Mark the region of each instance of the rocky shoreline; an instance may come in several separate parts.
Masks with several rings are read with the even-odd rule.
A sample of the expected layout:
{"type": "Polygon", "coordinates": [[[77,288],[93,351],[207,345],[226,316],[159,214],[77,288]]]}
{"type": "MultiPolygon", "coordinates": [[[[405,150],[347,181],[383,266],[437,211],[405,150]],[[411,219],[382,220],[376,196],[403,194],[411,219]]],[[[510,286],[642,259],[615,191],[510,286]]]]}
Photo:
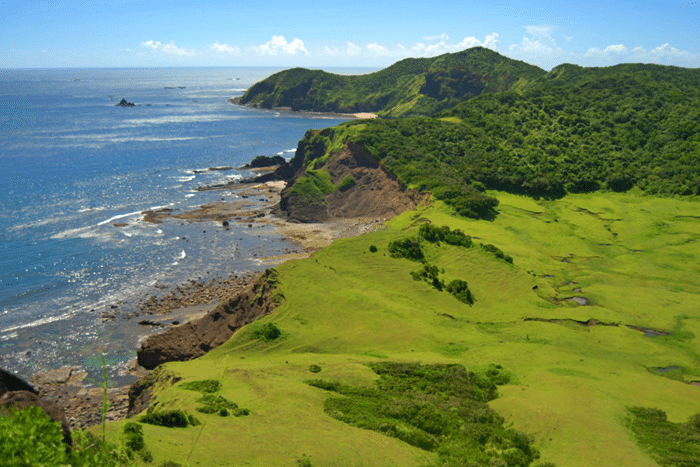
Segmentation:
{"type": "MultiPolygon", "coordinates": [[[[153,295],[140,302],[138,310],[120,318],[127,319],[142,317],[138,324],[145,327],[162,329],[162,333],[154,334],[145,339],[138,350],[138,358],[123,369],[125,373],[141,379],[132,385],[108,389],[107,395],[111,406],[106,418],[112,422],[137,413],[138,409],[129,410],[136,402],[130,399],[147,397],[138,390],[148,370],[168,361],[184,361],[199,357],[228,340],[234,332],[257,318],[274,310],[279,296],[272,298],[274,270],[267,269],[263,274],[213,279],[209,281],[191,279],[159,297],[153,295]]],[[[357,208],[323,216],[298,219],[279,208],[288,183],[301,168],[301,159],[296,157],[291,161],[280,166],[254,169],[263,175],[232,184],[200,187],[199,190],[231,190],[235,196],[233,200],[210,203],[186,212],[164,209],[145,212],[142,221],[159,223],[171,218],[192,222],[215,221],[227,230],[231,221],[252,229],[254,224],[270,226],[299,247],[286,250],[284,254],[258,258],[260,266],[274,266],[291,259],[305,258],[339,238],[353,237],[381,227],[386,219],[416,203],[418,198],[401,199],[387,205],[392,209],[370,209],[369,216],[360,216],[366,203],[391,185],[391,192],[403,192],[393,179],[384,175],[375,192],[364,197],[350,200],[357,208]]],[[[34,374],[31,380],[36,387],[35,393],[44,400],[61,406],[70,429],[89,427],[101,423],[103,389],[85,380],[88,373],[77,367],[65,367],[34,374]]],[[[383,173],[381,169],[348,152],[353,165],[367,166],[370,174],[383,173]]],[[[119,314],[116,305],[102,314],[102,321],[115,321],[119,314]]],[[[147,399],[139,403],[147,405],[147,399]]]]}

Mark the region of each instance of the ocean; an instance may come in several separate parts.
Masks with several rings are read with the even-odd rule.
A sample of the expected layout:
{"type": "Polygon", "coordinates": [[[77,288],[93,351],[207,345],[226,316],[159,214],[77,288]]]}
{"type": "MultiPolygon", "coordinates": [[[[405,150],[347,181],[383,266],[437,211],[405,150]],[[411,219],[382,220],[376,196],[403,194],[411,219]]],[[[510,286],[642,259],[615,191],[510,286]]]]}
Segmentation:
{"type": "MultiPolygon", "coordinates": [[[[135,325],[122,320],[102,323],[101,314],[117,303],[128,312],[155,289],[169,289],[190,279],[222,277],[264,270],[257,257],[276,254],[294,246],[265,227],[250,229],[232,222],[230,230],[217,233],[213,222],[206,235],[207,223],[172,221],[156,224],[139,221],[143,211],[156,208],[188,209],[234,195],[227,191],[199,192],[195,188],[256,175],[242,170],[206,170],[212,167],[240,167],[259,155],[293,157],[297,144],[307,129],[333,126],[344,120],[245,108],[226,101],[280,69],[264,68],[174,68],[166,69],[90,69],[0,70],[0,366],[27,378],[38,371],[69,365],[82,366],[95,376],[99,367],[99,352],[103,352],[113,375],[121,374],[125,364],[136,356],[137,343],[152,331],[134,331],[135,325]],[[135,103],[135,107],[115,106],[122,99],[135,103]],[[115,228],[114,223],[126,223],[127,227],[115,228]]],[[[338,69],[329,71],[346,74],[368,73],[368,69],[338,69]]]]}

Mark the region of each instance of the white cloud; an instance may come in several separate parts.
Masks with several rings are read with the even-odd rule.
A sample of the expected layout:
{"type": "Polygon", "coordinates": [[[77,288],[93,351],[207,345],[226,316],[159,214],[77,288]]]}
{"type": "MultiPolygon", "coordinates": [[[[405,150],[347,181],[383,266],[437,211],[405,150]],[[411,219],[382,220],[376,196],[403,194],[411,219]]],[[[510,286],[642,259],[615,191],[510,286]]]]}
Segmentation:
{"type": "Polygon", "coordinates": [[[415,56],[432,56],[450,52],[454,52],[477,46],[485,47],[494,50],[497,48],[499,34],[495,32],[486,36],[483,42],[474,37],[467,37],[457,44],[450,44],[448,35],[444,33],[440,36],[434,37],[441,40],[437,43],[431,44],[418,43],[412,47],[412,54],[415,56]]]}
{"type": "Polygon", "coordinates": [[[377,43],[371,43],[366,45],[366,48],[371,52],[377,55],[382,56],[389,55],[389,51],[386,47],[382,46],[377,43]]]}
{"type": "Polygon", "coordinates": [[[154,49],[158,49],[160,47],[161,43],[157,41],[149,40],[151,41],[144,42],[140,44],[144,47],[150,47],[154,49]]]}
{"type": "Polygon", "coordinates": [[[256,52],[262,55],[275,55],[279,52],[294,55],[298,52],[302,52],[307,55],[310,53],[305,49],[303,41],[295,37],[291,42],[287,42],[284,36],[272,36],[272,39],[266,43],[258,46],[253,46],[252,49],[256,52]]]}
{"type": "Polygon", "coordinates": [[[347,53],[352,56],[358,55],[360,53],[362,49],[358,46],[351,42],[347,42],[347,53]]]}
{"type": "Polygon", "coordinates": [[[636,46],[630,51],[624,44],[609,45],[603,49],[597,48],[590,48],[585,53],[575,56],[576,62],[586,66],[609,66],[621,63],[627,63],[631,62],[640,63],[651,63],[680,66],[694,68],[700,66],[700,54],[694,54],[690,52],[681,50],[666,43],[648,51],[643,46],[636,46]]]}
{"type": "Polygon", "coordinates": [[[551,26],[542,25],[538,26],[523,26],[530,37],[525,36],[519,44],[513,44],[508,47],[511,57],[551,69],[562,62],[562,58],[568,54],[557,43],[555,39],[550,35],[553,29],[551,26]]]}
{"type": "Polygon", "coordinates": [[[219,44],[218,41],[210,47],[210,50],[213,50],[217,52],[224,53],[233,54],[237,55],[241,52],[239,47],[234,47],[230,46],[227,44],[219,44]]]}
{"type": "Polygon", "coordinates": [[[141,42],[142,47],[149,48],[155,51],[160,51],[164,53],[172,55],[185,56],[194,56],[196,55],[194,51],[189,50],[175,46],[173,41],[169,44],[164,45],[158,41],[149,40],[151,41],[141,42]]]}
{"type": "Polygon", "coordinates": [[[550,33],[553,29],[553,27],[544,25],[537,26],[533,25],[531,26],[525,26],[526,32],[531,35],[536,36],[544,36],[551,37],[550,33]]]}
{"type": "Polygon", "coordinates": [[[323,52],[327,55],[335,56],[336,55],[339,53],[339,49],[337,47],[333,47],[325,46],[323,50],[323,52]]]}
{"type": "Polygon", "coordinates": [[[619,55],[628,55],[628,48],[621,44],[616,45],[611,45],[602,50],[597,48],[591,48],[587,50],[584,54],[584,56],[593,57],[611,58],[611,57],[619,55]]]}

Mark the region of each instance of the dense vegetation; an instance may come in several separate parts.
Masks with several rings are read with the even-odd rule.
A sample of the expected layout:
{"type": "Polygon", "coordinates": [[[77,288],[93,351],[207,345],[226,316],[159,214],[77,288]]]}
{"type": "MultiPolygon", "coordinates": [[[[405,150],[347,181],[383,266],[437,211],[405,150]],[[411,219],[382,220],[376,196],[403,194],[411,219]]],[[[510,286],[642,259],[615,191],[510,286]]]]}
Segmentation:
{"type": "Polygon", "coordinates": [[[687,423],[675,423],[669,422],[664,411],[652,408],[633,407],[628,410],[632,418],[629,423],[631,428],[640,443],[662,467],[687,467],[700,465],[700,414],[693,415],[687,423]]]}
{"type": "MultiPolygon", "coordinates": [[[[452,207],[458,215],[474,218],[494,219],[498,200],[483,193],[486,188],[539,197],[557,198],[566,194],[599,190],[626,191],[635,185],[648,194],[669,195],[700,195],[700,70],[653,65],[626,64],[607,68],[584,68],[566,64],[555,68],[547,76],[530,83],[519,92],[511,91],[482,95],[437,114],[435,118],[419,117],[394,120],[363,120],[346,123],[318,134],[306,133],[316,146],[325,144],[329,154],[346,140],[356,143],[395,173],[403,183],[434,195],[452,207]]],[[[320,191],[333,191],[330,186],[320,191]]]]}
{"type": "Polygon", "coordinates": [[[310,380],[310,385],[338,394],[324,401],[324,411],[334,418],[360,428],[377,431],[425,450],[437,453],[436,466],[526,466],[539,457],[539,453],[525,434],[503,426],[504,419],[488,406],[487,402],[498,397],[497,385],[506,384],[509,379],[499,365],[493,365],[483,374],[467,371],[462,365],[450,364],[423,365],[416,363],[381,362],[368,364],[379,377],[375,388],[359,387],[321,380],[310,380]]]}
{"type": "Polygon", "coordinates": [[[277,73],[251,87],[239,101],[244,104],[254,103],[266,108],[279,107],[288,107],[294,110],[329,112],[375,112],[382,116],[395,117],[414,115],[429,115],[480,94],[494,92],[523,87],[533,80],[544,75],[546,71],[526,63],[510,59],[488,49],[477,47],[457,53],[428,58],[411,58],[400,61],[385,69],[372,74],[353,76],[336,75],[319,70],[296,68],[277,73]]]}

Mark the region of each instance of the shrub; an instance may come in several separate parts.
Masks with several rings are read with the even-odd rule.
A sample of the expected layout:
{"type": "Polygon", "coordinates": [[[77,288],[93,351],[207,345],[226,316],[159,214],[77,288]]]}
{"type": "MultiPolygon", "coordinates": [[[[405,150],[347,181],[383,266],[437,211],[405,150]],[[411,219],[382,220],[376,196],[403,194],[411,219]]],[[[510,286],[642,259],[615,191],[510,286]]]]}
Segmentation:
{"type": "Polygon", "coordinates": [[[216,393],[221,389],[221,385],[220,381],[216,380],[198,380],[200,381],[195,381],[183,383],[181,386],[184,389],[206,393],[216,393]]]}
{"type": "Polygon", "coordinates": [[[319,365],[313,364],[309,366],[309,371],[313,373],[318,373],[321,371],[321,367],[319,365]]]}
{"type": "Polygon", "coordinates": [[[494,254],[497,258],[502,259],[507,262],[513,264],[513,258],[505,253],[501,250],[495,246],[491,244],[480,244],[481,248],[484,250],[494,254]]]}
{"type": "Polygon", "coordinates": [[[0,459],[3,466],[15,467],[34,465],[57,466],[67,464],[68,461],[60,423],[52,421],[39,406],[30,406],[20,411],[15,408],[9,408],[9,416],[0,413],[0,432],[2,436],[2,443],[0,443],[0,459]]]}
{"type": "Polygon", "coordinates": [[[168,411],[150,413],[140,417],[139,422],[144,423],[171,428],[176,427],[184,428],[190,425],[196,426],[201,423],[194,417],[181,410],[170,410],[168,411]]]}
{"type": "Polygon", "coordinates": [[[281,330],[273,323],[267,323],[253,330],[253,336],[257,338],[261,338],[267,341],[276,340],[281,334],[281,330]]]}
{"type": "Polygon", "coordinates": [[[441,281],[438,277],[439,272],[438,267],[434,265],[424,264],[422,269],[412,272],[411,274],[414,280],[418,281],[423,280],[434,286],[438,291],[442,291],[444,287],[444,281],[441,281]]]}
{"type": "Polygon", "coordinates": [[[446,290],[458,299],[458,300],[471,306],[474,302],[474,298],[473,295],[469,289],[467,282],[457,279],[452,281],[447,285],[446,290]]]}
{"type": "Polygon", "coordinates": [[[423,260],[424,256],[418,241],[414,238],[405,238],[407,239],[392,241],[388,243],[388,250],[391,256],[395,258],[404,258],[415,261],[419,261],[423,260]]]}
{"type": "Polygon", "coordinates": [[[418,363],[376,362],[367,365],[379,376],[375,388],[357,387],[319,380],[306,381],[310,385],[338,393],[327,398],[323,410],[332,417],[356,427],[376,431],[401,440],[413,446],[436,453],[438,461],[435,465],[501,465],[526,466],[539,457],[539,452],[532,445],[532,439],[522,433],[503,427],[505,420],[486,404],[497,396],[497,388],[491,379],[501,374],[499,365],[490,365],[488,371],[491,375],[474,373],[457,364],[422,365],[418,363]]]}
{"type": "Polygon", "coordinates": [[[235,416],[249,415],[249,409],[240,409],[237,404],[228,400],[222,396],[206,394],[196,401],[205,404],[201,407],[197,407],[195,410],[202,413],[211,414],[216,413],[220,416],[228,416],[232,414],[235,416]]]}
{"type": "Polygon", "coordinates": [[[371,245],[369,248],[369,251],[373,253],[377,252],[378,251],[376,246],[375,245],[371,245]]]}
{"type": "Polygon", "coordinates": [[[461,230],[457,229],[453,231],[447,226],[438,227],[431,224],[424,223],[419,228],[419,236],[430,243],[436,243],[443,242],[452,245],[468,248],[472,246],[472,240],[470,236],[464,234],[461,230]]]}

